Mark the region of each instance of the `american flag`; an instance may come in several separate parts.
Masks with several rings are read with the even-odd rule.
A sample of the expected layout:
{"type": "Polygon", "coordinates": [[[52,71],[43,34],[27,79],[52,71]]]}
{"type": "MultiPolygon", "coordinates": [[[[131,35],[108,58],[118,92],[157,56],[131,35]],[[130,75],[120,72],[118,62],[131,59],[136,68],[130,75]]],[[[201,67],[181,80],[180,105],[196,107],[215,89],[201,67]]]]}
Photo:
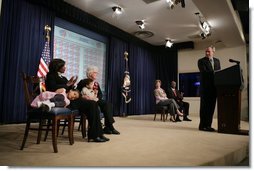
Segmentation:
{"type": "Polygon", "coordinates": [[[46,75],[49,71],[48,66],[50,62],[50,52],[49,41],[46,41],[45,44],[44,48],[41,55],[39,66],[37,73],[37,76],[41,78],[42,77],[46,77],[46,75]]]}

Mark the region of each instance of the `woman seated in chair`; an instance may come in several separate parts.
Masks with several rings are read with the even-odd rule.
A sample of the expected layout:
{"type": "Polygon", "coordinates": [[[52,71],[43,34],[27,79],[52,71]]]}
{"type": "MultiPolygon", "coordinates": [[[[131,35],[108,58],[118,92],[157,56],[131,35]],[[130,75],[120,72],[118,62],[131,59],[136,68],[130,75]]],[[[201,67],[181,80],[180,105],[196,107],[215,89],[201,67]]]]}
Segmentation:
{"type": "MultiPolygon", "coordinates": [[[[70,101],[70,105],[68,106],[67,107],[73,110],[79,110],[80,115],[87,115],[89,125],[88,130],[88,141],[97,142],[104,142],[109,141],[109,139],[103,135],[102,127],[101,125],[100,118],[100,114],[97,103],[95,101],[83,99],[84,98],[80,97],[78,98],[70,101]]],[[[65,88],[67,92],[75,87],[74,86],[77,80],[77,78],[72,77],[69,81],[65,76],[61,75],[66,71],[65,61],[61,59],[54,59],[50,62],[49,67],[49,71],[47,74],[45,82],[46,83],[46,87],[48,91],[55,91],[60,88],[65,88]]]]}
{"type": "Polygon", "coordinates": [[[180,116],[183,116],[183,112],[182,114],[179,110],[179,105],[177,105],[176,101],[173,99],[168,99],[166,94],[164,90],[161,87],[161,82],[160,80],[156,80],[155,83],[155,88],[154,93],[156,100],[156,104],[159,105],[164,106],[168,106],[168,108],[170,115],[170,121],[175,122],[175,116],[176,114],[180,116]]]}

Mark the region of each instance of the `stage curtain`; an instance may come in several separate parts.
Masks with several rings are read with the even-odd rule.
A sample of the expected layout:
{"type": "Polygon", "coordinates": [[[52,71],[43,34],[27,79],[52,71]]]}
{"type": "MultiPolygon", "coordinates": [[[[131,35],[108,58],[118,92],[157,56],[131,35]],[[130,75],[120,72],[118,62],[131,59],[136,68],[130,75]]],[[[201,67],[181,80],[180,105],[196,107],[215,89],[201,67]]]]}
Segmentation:
{"type": "MultiPolygon", "coordinates": [[[[54,19],[54,13],[44,7],[31,4],[25,0],[3,0],[2,3],[1,19],[0,24],[0,45],[1,49],[0,54],[0,116],[0,122],[5,123],[24,122],[26,119],[26,108],[25,97],[24,97],[22,80],[20,74],[23,71],[29,74],[36,75],[37,70],[41,53],[45,42],[44,27],[47,24],[53,27],[54,19]]],[[[51,52],[52,50],[52,41],[51,43],[51,52]]]]}
{"type": "Polygon", "coordinates": [[[149,114],[153,112],[154,104],[154,98],[153,93],[154,87],[154,83],[156,71],[156,66],[154,60],[152,51],[150,49],[140,46],[135,45],[137,44],[130,43],[129,54],[129,60],[131,83],[131,93],[132,100],[128,105],[128,114],[149,114]]]}
{"type": "Polygon", "coordinates": [[[154,53],[154,56],[156,68],[156,79],[160,79],[162,83],[161,87],[166,91],[170,85],[170,82],[173,80],[177,82],[178,78],[178,55],[177,50],[166,49],[164,48],[160,48],[156,50],[156,53],[154,53]]]}
{"type": "Polygon", "coordinates": [[[123,97],[121,93],[121,88],[123,83],[123,79],[125,68],[124,52],[126,51],[128,52],[129,47],[128,43],[124,41],[114,37],[111,37],[110,40],[109,49],[108,62],[108,72],[106,80],[107,80],[106,85],[107,83],[107,94],[106,96],[108,101],[110,101],[113,105],[113,111],[114,115],[120,115],[127,112],[124,105],[124,101],[123,97]]]}

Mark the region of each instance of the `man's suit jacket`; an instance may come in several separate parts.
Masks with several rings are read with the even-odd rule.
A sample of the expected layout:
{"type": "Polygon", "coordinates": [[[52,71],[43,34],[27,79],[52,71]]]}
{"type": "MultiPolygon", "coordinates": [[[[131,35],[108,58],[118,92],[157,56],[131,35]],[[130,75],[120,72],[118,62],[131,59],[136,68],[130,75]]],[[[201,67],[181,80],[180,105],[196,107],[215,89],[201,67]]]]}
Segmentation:
{"type": "Polygon", "coordinates": [[[170,87],[167,92],[168,96],[168,98],[172,98],[180,105],[182,105],[182,102],[183,98],[179,90],[175,89],[176,93],[176,96],[175,94],[171,87],[170,87]]]}
{"type": "Polygon", "coordinates": [[[214,70],[213,70],[211,62],[210,62],[208,57],[204,57],[198,60],[198,66],[200,73],[200,92],[201,96],[204,95],[211,95],[215,94],[216,96],[216,89],[214,83],[214,72],[215,72],[221,69],[220,63],[219,59],[215,58],[215,57],[213,58],[214,62],[214,70]]]}

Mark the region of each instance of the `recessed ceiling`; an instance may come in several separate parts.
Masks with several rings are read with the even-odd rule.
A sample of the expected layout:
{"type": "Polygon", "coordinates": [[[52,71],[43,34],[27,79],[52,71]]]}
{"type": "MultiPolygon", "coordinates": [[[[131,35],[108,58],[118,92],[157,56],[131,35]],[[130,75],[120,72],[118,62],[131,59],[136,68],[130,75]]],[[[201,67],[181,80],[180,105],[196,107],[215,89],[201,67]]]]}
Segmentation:
{"type": "Polygon", "coordinates": [[[231,47],[243,45],[245,44],[244,34],[239,17],[234,9],[230,0],[185,0],[185,8],[182,8],[180,3],[171,10],[167,5],[166,0],[77,0],[64,0],[68,3],[124,31],[137,36],[139,38],[153,45],[165,45],[165,39],[169,39],[176,43],[191,41],[195,42],[195,49],[203,48],[209,45],[213,45],[221,47],[231,47]],[[198,24],[198,16],[194,13],[199,12],[208,22],[212,28],[212,35],[203,40],[200,35],[201,31],[198,24]],[[112,8],[114,6],[119,6],[123,8],[123,13],[119,16],[114,16],[112,8]],[[138,20],[144,20],[145,24],[145,29],[141,30],[135,22],[138,20]],[[144,31],[144,35],[137,33],[142,33],[140,31],[144,31]]]}

